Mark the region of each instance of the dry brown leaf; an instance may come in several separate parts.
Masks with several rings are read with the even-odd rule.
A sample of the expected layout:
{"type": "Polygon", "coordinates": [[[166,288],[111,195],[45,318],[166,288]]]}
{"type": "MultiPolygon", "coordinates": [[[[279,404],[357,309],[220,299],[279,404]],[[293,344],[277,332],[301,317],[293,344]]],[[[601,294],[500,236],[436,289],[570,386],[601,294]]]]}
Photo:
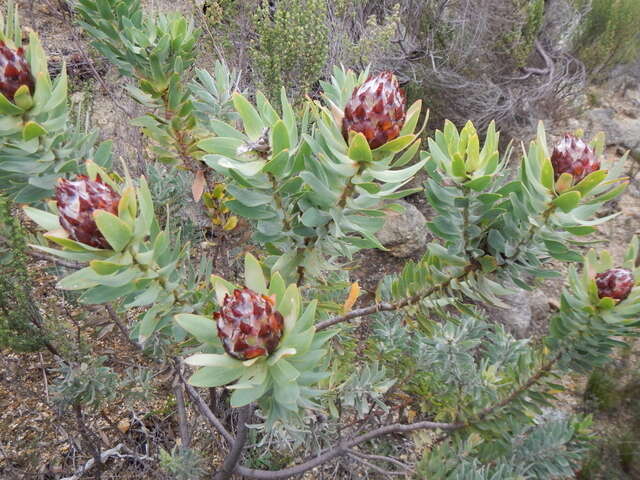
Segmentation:
{"type": "Polygon", "coordinates": [[[361,290],[359,285],[357,281],[352,283],[348,296],[343,306],[343,313],[345,314],[350,311],[357,300],[361,290]]]}
{"type": "Polygon", "coordinates": [[[197,170],[192,186],[192,193],[194,201],[198,202],[201,198],[205,188],[206,182],[204,174],[202,170],[197,170]]]}
{"type": "Polygon", "coordinates": [[[125,419],[120,420],[117,425],[118,430],[124,434],[128,431],[130,427],[130,423],[128,419],[124,418],[125,419]]]}

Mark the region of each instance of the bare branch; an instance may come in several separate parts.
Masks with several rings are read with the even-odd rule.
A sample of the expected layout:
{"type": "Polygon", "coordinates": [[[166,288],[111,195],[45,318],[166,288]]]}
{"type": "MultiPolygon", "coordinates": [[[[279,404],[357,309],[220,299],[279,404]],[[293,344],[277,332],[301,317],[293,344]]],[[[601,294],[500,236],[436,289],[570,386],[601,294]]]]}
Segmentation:
{"type": "Polygon", "coordinates": [[[250,404],[240,408],[237,424],[237,434],[230,451],[224,461],[221,470],[214,476],[214,480],[228,480],[230,479],[238,464],[247,439],[248,428],[247,425],[253,413],[254,404],[250,404]]]}
{"type": "Polygon", "coordinates": [[[233,444],[235,439],[224,426],[220,420],[215,416],[209,407],[199,394],[195,388],[187,383],[179,370],[178,371],[179,381],[182,383],[188,394],[200,413],[214,429],[222,435],[229,445],[233,444]]]}
{"type": "Polygon", "coordinates": [[[308,461],[293,467],[276,471],[271,471],[252,469],[240,466],[236,469],[236,473],[246,477],[258,479],[270,480],[286,478],[301,474],[337,457],[347,455],[354,446],[380,436],[395,433],[403,433],[426,429],[439,430],[455,430],[464,427],[465,423],[442,423],[436,422],[424,421],[411,424],[394,424],[381,427],[370,431],[362,435],[347,440],[343,440],[339,445],[330,449],[308,461]]]}
{"type": "MultiPolygon", "coordinates": [[[[176,401],[177,412],[179,425],[181,442],[183,447],[190,448],[191,440],[185,405],[183,389],[178,377],[177,373],[173,383],[173,389],[176,401]]],[[[182,367],[178,364],[175,368],[179,369],[182,367]]]]}
{"type": "MultiPolygon", "coordinates": [[[[126,449],[123,443],[116,444],[116,446],[101,453],[100,458],[102,464],[111,458],[124,458],[128,459],[131,458],[138,461],[145,460],[152,460],[152,458],[146,455],[142,456],[121,454],[121,450],[126,449]]],[[[90,459],[70,477],[63,478],[60,480],[79,480],[83,475],[85,473],[92,469],[96,464],[95,459],[90,459]]]]}

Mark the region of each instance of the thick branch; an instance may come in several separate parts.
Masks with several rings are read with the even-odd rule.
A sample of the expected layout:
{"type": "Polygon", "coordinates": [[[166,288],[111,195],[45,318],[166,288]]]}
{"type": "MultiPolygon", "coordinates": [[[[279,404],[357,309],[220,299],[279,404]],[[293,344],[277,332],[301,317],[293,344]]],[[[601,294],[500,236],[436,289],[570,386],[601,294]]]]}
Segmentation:
{"type": "Polygon", "coordinates": [[[308,461],[293,467],[276,471],[271,471],[252,469],[240,466],[236,469],[236,473],[249,478],[269,480],[288,478],[299,475],[324,463],[337,457],[346,455],[350,453],[350,449],[359,444],[380,436],[395,433],[404,433],[418,430],[427,429],[453,430],[461,428],[466,425],[462,423],[444,423],[424,421],[411,424],[394,424],[378,428],[370,431],[364,434],[342,442],[337,446],[326,451],[320,455],[308,461]]]}
{"type": "MultiPolygon", "coordinates": [[[[182,446],[186,448],[190,448],[191,440],[189,429],[189,425],[185,405],[183,389],[177,374],[173,386],[174,395],[176,400],[176,405],[179,424],[180,434],[182,446]]],[[[178,363],[177,369],[181,368],[178,363]]]]}
{"type": "Polygon", "coordinates": [[[237,424],[237,434],[230,451],[224,461],[221,470],[214,476],[214,480],[228,480],[230,479],[238,464],[247,439],[248,428],[247,425],[253,412],[253,403],[240,408],[237,424]]]}
{"type": "Polygon", "coordinates": [[[353,453],[350,449],[359,444],[383,435],[394,433],[402,433],[425,429],[439,429],[449,432],[462,429],[473,425],[483,420],[489,415],[510,403],[520,395],[528,390],[544,376],[548,373],[562,356],[562,352],[558,352],[523,384],[499,402],[480,411],[476,417],[470,421],[457,423],[419,422],[412,424],[398,424],[390,425],[373,430],[364,434],[342,442],[337,446],[323,452],[319,455],[299,465],[278,471],[271,471],[251,469],[240,466],[235,472],[246,477],[261,480],[272,480],[291,477],[303,473],[337,457],[353,453]]]}
{"type": "Polygon", "coordinates": [[[206,403],[198,393],[195,388],[187,383],[179,370],[178,371],[179,380],[180,380],[192,401],[200,413],[216,431],[222,435],[229,445],[233,444],[234,438],[224,426],[220,420],[216,417],[206,403]]]}

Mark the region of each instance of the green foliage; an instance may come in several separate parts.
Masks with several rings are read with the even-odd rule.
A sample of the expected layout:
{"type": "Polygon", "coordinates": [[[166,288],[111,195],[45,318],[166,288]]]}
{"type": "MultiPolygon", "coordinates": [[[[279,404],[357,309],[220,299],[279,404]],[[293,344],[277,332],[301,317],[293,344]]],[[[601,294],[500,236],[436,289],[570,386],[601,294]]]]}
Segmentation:
{"type": "MultiPolygon", "coordinates": [[[[377,65],[384,64],[386,60],[397,54],[397,47],[393,42],[402,24],[402,19],[400,15],[400,3],[397,3],[384,17],[380,23],[376,15],[371,15],[366,19],[366,23],[362,26],[363,30],[358,39],[344,38],[345,46],[344,60],[346,65],[351,65],[363,68],[370,64],[377,65]]],[[[345,8],[343,15],[343,21],[356,23],[358,20],[355,15],[357,9],[345,8]]]]}
{"type": "Polygon", "coordinates": [[[615,408],[621,400],[620,392],[616,392],[617,384],[616,377],[611,368],[598,368],[593,371],[589,377],[584,394],[584,400],[597,409],[602,410],[609,410],[615,408]]]}
{"type": "Polygon", "coordinates": [[[38,325],[42,326],[42,318],[37,305],[32,295],[31,288],[33,277],[29,274],[26,253],[27,246],[24,229],[12,211],[12,203],[4,197],[0,197],[0,348],[7,348],[20,352],[36,351],[42,348],[46,339],[44,331],[38,325]]]}
{"type": "Polygon", "coordinates": [[[518,67],[524,67],[528,59],[534,48],[534,43],[541,29],[544,17],[545,7],[545,0],[513,0],[514,8],[516,11],[516,17],[520,18],[522,22],[516,22],[516,28],[512,31],[504,36],[503,40],[508,54],[514,58],[515,62],[518,67]]]}
{"type": "Polygon", "coordinates": [[[212,127],[219,136],[201,141],[198,146],[208,153],[202,158],[208,166],[233,180],[226,189],[235,199],[225,204],[233,213],[252,220],[256,227],[253,239],[267,246],[270,255],[266,260],[267,265],[289,282],[300,276],[300,267],[309,272],[310,277],[316,278],[332,268],[332,261],[339,256],[350,258],[361,248],[376,248],[381,246],[373,235],[383,226],[384,213],[381,209],[383,201],[397,199],[420,190],[402,188],[424,164],[425,159],[406,167],[419,147],[416,131],[421,107],[419,101],[409,109],[405,126],[397,139],[372,151],[361,133],[345,141],[340,128],[340,119],[333,115],[334,107],[344,101],[349,88],[365,78],[336,68],[327,98],[328,107],[308,103],[302,118],[299,122],[283,90],[281,97],[282,113],[277,112],[262,93],[256,93],[257,109],[241,94],[234,94],[234,105],[243,122],[243,130],[239,131],[229,124],[220,121],[212,122],[212,127]],[[312,123],[318,128],[312,132],[312,123]]]}
{"type": "Polygon", "coordinates": [[[480,434],[473,434],[463,441],[445,442],[430,452],[418,463],[417,470],[420,478],[436,478],[446,480],[509,480],[531,478],[572,478],[580,456],[585,451],[586,430],[590,424],[590,419],[572,421],[541,416],[530,427],[517,427],[509,433],[504,434],[500,442],[494,443],[486,442],[480,434]],[[508,445],[510,452],[507,456],[500,453],[500,444],[508,445]]]}
{"type": "Polygon", "coordinates": [[[163,470],[169,474],[176,480],[196,480],[202,478],[206,473],[204,466],[204,461],[200,454],[195,450],[179,446],[176,446],[169,452],[162,448],[160,449],[159,454],[160,465],[163,470]]]}
{"type": "Polygon", "coordinates": [[[640,4],[635,0],[575,0],[576,6],[581,9],[589,9],[582,23],[574,41],[574,48],[578,56],[585,64],[595,78],[601,78],[617,65],[634,61],[640,54],[640,4]]]}
{"type": "MultiPolygon", "coordinates": [[[[237,380],[233,385],[228,387],[233,390],[230,400],[231,407],[240,407],[256,401],[262,410],[268,428],[279,422],[285,423],[299,416],[305,408],[318,407],[313,399],[322,393],[313,385],[328,375],[322,368],[324,358],[327,352],[324,345],[333,334],[316,334],[314,325],[316,316],[317,301],[313,301],[303,310],[300,292],[295,285],[286,286],[281,276],[277,273],[272,276],[268,286],[260,265],[252,255],[246,254],[245,259],[245,272],[244,285],[260,294],[276,296],[276,309],[284,318],[284,332],[277,349],[268,357],[263,356],[244,361],[236,360],[225,354],[221,354],[221,347],[214,321],[205,316],[182,314],[176,316],[175,321],[201,343],[200,350],[215,352],[192,355],[185,360],[187,364],[202,367],[188,380],[193,385],[211,387],[221,386],[237,380]]],[[[222,304],[224,297],[238,287],[214,275],[212,281],[218,305],[222,304]]]]}
{"type": "Polygon", "coordinates": [[[273,11],[269,1],[261,0],[253,20],[256,33],[258,37],[252,45],[251,52],[260,87],[271,101],[277,104],[280,99],[280,91],[282,87],[301,95],[308,94],[315,87],[326,64],[328,53],[328,28],[324,20],[327,14],[327,5],[325,0],[277,0],[273,11]]]}
{"type": "Polygon", "coordinates": [[[60,361],[59,374],[53,386],[54,401],[61,410],[74,406],[81,405],[97,410],[106,402],[114,399],[118,394],[118,376],[111,368],[104,365],[108,357],[101,356],[88,359],[76,365],[60,361]]]}
{"type": "Polygon", "coordinates": [[[194,63],[196,54],[195,45],[200,34],[186,18],[178,14],[144,16],[139,0],[82,0],[75,6],[81,25],[94,39],[93,46],[118,67],[121,73],[138,80],[138,87],[129,86],[128,90],[134,99],[150,109],[163,108],[163,115],[158,115],[153,112],[136,119],[131,123],[142,128],[145,133],[156,142],[154,150],[158,160],[170,164],[184,164],[191,169],[196,168],[191,159],[198,159],[200,151],[195,147],[198,135],[194,131],[196,120],[189,90],[186,84],[185,74],[194,63]]]}
{"type": "MultiPolygon", "coordinates": [[[[94,147],[97,137],[97,132],[86,133],[80,126],[76,127],[70,123],[67,94],[68,81],[64,68],[55,80],[51,80],[48,70],[46,55],[36,34],[32,32],[25,50],[28,63],[35,80],[35,91],[31,93],[24,85],[19,105],[11,102],[0,93],[0,114],[2,118],[0,125],[0,187],[2,193],[21,203],[37,202],[50,195],[58,178],[79,171],[81,162],[94,154],[94,147]]],[[[21,32],[16,10],[12,1],[7,6],[7,23],[0,12],[0,39],[4,39],[10,47],[20,46],[21,32]]],[[[108,164],[107,147],[103,147],[95,154],[99,163],[108,164]]]]}
{"type": "MultiPolygon", "coordinates": [[[[460,130],[449,121],[421,148],[421,101],[410,106],[398,137],[373,150],[363,134],[341,132],[345,101],[367,76],[336,68],[320,100],[305,99],[297,116],[282,84],[304,93],[315,87],[326,57],[327,26],[319,21],[328,6],[321,0],[279,0],[272,9],[263,1],[254,21],[259,36],[252,49],[259,76],[277,108],[258,90],[254,102],[235,90],[238,76],[219,63],[212,75],[202,69],[190,85],[186,73],[193,62],[197,33],[182,16],[145,17],[137,0],[79,0],[77,12],[102,53],[139,84],[130,92],[151,111],[136,122],[156,142],[155,157],[191,170],[196,159],[222,175],[228,195],[218,197],[230,212],[251,222],[262,261],[247,253],[242,281],[213,275],[210,258],[190,259],[188,245],[172,232],[185,224],[180,214],[170,217],[184,200],[186,177],[153,169],[159,180],[152,190],[144,179],[119,178],[92,162],[85,163],[89,178],[100,177],[122,196],[115,213],[97,209],[92,218],[110,248],[98,249],[67,238],[59,229],[44,236],[57,246],[35,245],[40,251],[87,265],[59,280],[58,288],[80,292],[80,304],[116,303],[120,311],[140,313],[130,335],[163,361],[183,355],[185,364],[199,367],[189,379],[192,386],[229,389],[231,408],[257,404],[256,440],[307,448],[310,441],[320,449],[342,440],[344,421],[367,416],[373,410],[386,411],[390,394],[409,397],[410,415],[450,423],[448,437],[436,443],[419,464],[419,474],[427,478],[480,479],[569,477],[583,453],[590,419],[572,419],[548,413],[557,392],[556,375],[567,370],[584,371],[604,363],[623,337],[637,334],[640,287],[621,302],[598,297],[593,277],[613,265],[606,252],[581,254],[582,239],[610,217],[595,218],[599,208],[627,187],[619,177],[624,159],[574,184],[572,177],[555,179],[543,126],[523,154],[515,176],[509,175],[510,147],[502,151],[494,123],[489,123],[483,141],[471,121],[460,130]],[[392,201],[424,190],[406,185],[420,173],[425,173],[424,195],[437,214],[428,225],[434,237],[421,259],[406,264],[401,272],[386,279],[376,291],[376,302],[364,310],[378,317],[365,345],[344,322],[364,314],[351,311],[359,290],[334,272],[363,248],[384,248],[374,235],[382,226],[387,212],[402,209],[392,201]],[[224,352],[212,314],[239,285],[271,297],[284,322],[284,333],[271,353],[241,362],[224,352]],[[539,343],[516,339],[483,317],[472,302],[505,306],[500,297],[512,292],[512,284],[531,290],[537,281],[556,274],[547,268],[550,260],[584,264],[582,271],[572,266],[548,335],[539,343]],[[162,229],[153,203],[174,201],[165,209],[162,229]]],[[[61,366],[55,392],[59,405],[95,408],[140,384],[133,394],[146,395],[150,377],[145,371],[130,372],[121,383],[103,356],[61,366]]],[[[170,474],[192,479],[202,474],[200,457],[191,450],[162,451],[161,463],[170,474]]],[[[542,18],[542,2],[526,2],[525,21],[517,38],[520,60],[535,38],[542,18]]],[[[59,226],[58,213],[52,201],[45,209],[26,208],[24,213],[48,232],[59,226]]],[[[633,240],[624,263],[640,281],[640,269],[634,269],[639,241],[633,240]]],[[[605,142],[598,136],[591,144],[601,156],[605,142]]],[[[259,332],[247,333],[243,323],[237,328],[251,342],[259,332]]],[[[362,42],[364,54],[376,44],[362,42]]],[[[26,136],[40,132],[32,125],[26,136]]]]}

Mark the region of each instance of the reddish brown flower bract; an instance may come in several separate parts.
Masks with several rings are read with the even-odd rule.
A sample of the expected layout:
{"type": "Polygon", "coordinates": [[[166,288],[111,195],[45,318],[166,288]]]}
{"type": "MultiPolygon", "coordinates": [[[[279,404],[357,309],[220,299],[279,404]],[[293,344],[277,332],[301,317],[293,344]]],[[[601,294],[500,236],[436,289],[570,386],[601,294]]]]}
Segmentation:
{"type": "Polygon", "coordinates": [[[97,210],[104,210],[113,214],[117,214],[120,197],[110,186],[102,182],[99,177],[95,180],[89,180],[86,176],[78,175],[75,181],[60,179],[56,189],[56,197],[60,224],[69,234],[72,239],[90,246],[98,248],[110,248],[110,246],[97,227],[93,214],[97,210]]]}
{"type": "Polygon", "coordinates": [[[275,310],[275,303],[272,297],[261,295],[246,287],[242,289],[236,289],[230,294],[226,294],[223,303],[219,312],[213,313],[217,324],[218,335],[226,352],[231,356],[239,360],[246,360],[273,353],[278,346],[284,329],[284,320],[281,314],[275,310]]]}
{"type": "Polygon", "coordinates": [[[398,80],[392,73],[387,71],[372,77],[355,89],[345,108],[342,126],[343,138],[348,139],[349,130],[364,134],[371,148],[375,149],[398,137],[406,117],[406,100],[405,93],[399,87],[398,80]]]}
{"type": "Polygon", "coordinates": [[[596,275],[596,283],[598,290],[598,294],[600,298],[609,297],[619,300],[623,300],[627,298],[634,285],[634,280],[632,272],[626,269],[620,268],[614,268],[596,275]]]}
{"type": "Polygon", "coordinates": [[[600,169],[600,162],[596,157],[594,150],[581,139],[567,133],[563,139],[556,144],[551,156],[551,160],[554,170],[556,181],[562,173],[570,173],[574,178],[574,185],[591,173],[600,169]]]}
{"type": "Polygon", "coordinates": [[[0,41],[0,92],[10,100],[14,99],[15,92],[23,85],[27,85],[31,93],[33,93],[35,84],[28,64],[24,56],[24,51],[22,47],[14,50],[7,46],[4,42],[0,41]]]}

